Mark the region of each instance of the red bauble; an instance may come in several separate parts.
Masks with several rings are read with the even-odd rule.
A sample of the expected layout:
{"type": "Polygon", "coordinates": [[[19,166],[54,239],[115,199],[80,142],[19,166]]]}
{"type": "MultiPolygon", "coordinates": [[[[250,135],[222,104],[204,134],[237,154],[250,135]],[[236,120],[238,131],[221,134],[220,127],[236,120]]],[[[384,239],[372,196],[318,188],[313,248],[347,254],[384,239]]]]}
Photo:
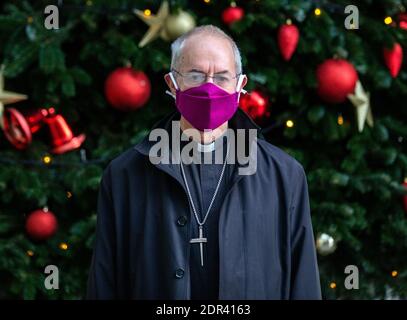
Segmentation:
{"type": "Polygon", "coordinates": [[[106,80],[105,85],[105,95],[110,104],[121,111],[130,111],[139,108],[146,103],[150,96],[151,90],[151,84],[144,72],[135,70],[130,67],[125,67],[117,69],[110,74],[106,80]]]}
{"type": "Polygon", "coordinates": [[[278,42],[279,48],[284,60],[286,61],[290,60],[292,56],[296,49],[299,39],[299,29],[294,25],[290,23],[288,23],[283,25],[279,28],[278,35],[278,42]]]}
{"type": "Polygon", "coordinates": [[[318,66],[316,73],[318,88],[317,90],[320,97],[325,101],[331,103],[340,103],[345,101],[348,94],[354,93],[355,86],[358,79],[357,73],[353,65],[344,59],[329,59],[318,66]]]}
{"type": "Polygon", "coordinates": [[[58,224],[55,215],[51,212],[45,208],[43,209],[39,209],[32,212],[27,218],[25,227],[28,234],[32,239],[37,240],[46,240],[53,236],[57,230],[58,224]]]}
{"type": "Polygon", "coordinates": [[[400,28],[406,30],[407,30],[407,13],[400,13],[398,17],[399,25],[400,28]]]}
{"type": "Polygon", "coordinates": [[[230,25],[240,20],[244,17],[244,10],[241,8],[235,5],[231,5],[231,6],[225,9],[222,13],[222,20],[225,24],[230,25]]]}
{"type": "Polygon", "coordinates": [[[241,95],[239,103],[240,108],[244,110],[253,120],[257,121],[269,115],[270,113],[268,109],[268,98],[263,94],[255,90],[247,94],[241,95]]]}
{"type": "Polygon", "coordinates": [[[385,48],[384,47],[383,52],[385,63],[390,72],[390,73],[393,78],[397,77],[398,74],[401,68],[403,57],[403,50],[400,44],[399,43],[395,43],[392,49],[385,48]]]}

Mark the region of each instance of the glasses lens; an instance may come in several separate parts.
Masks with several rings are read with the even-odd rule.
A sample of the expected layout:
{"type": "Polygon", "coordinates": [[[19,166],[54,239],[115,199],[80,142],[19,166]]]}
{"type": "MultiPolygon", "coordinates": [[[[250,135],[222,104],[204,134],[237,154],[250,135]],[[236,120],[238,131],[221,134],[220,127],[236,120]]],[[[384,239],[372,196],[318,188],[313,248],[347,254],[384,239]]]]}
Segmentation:
{"type": "Polygon", "coordinates": [[[223,75],[215,75],[213,79],[214,79],[214,83],[219,86],[223,87],[227,87],[231,84],[232,80],[231,77],[223,75]]]}
{"type": "Polygon", "coordinates": [[[193,72],[189,73],[188,73],[184,75],[185,84],[188,86],[194,86],[202,84],[205,80],[206,79],[206,75],[201,73],[193,72]]]}
{"type": "MultiPolygon", "coordinates": [[[[191,72],[183,75],[185,85],[192,87],[194,86],[198,86],[202,84],[206,81],[207,77],[206,74],[198,72],[191,72]]],[[[215,84],[221,87],[226,88],[230,87],[233,83],[233,79],[234,79],[231,75],[227,74],[220,74],[212,77],[215,84]]]]}

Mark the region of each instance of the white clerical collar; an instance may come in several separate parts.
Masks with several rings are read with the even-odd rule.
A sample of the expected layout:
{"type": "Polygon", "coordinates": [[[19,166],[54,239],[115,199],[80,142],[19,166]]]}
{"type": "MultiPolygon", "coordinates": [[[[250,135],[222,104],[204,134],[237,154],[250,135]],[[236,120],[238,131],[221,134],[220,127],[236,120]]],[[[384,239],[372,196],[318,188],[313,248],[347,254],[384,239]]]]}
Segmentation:
{"type": "Polygon", "coordinates": [[[200,152],[211,152],[215,150],[215,141],[212,142],[208,144],[202,144],[198,142],[197,143],[197,150],[200,152]]]}
{"type": "Polygon", "coordinates": [[[223,144],[223,138],[226,134],[227,133],[227,129],[222,133],[223,134],[215,139],[215,140],[208,144],[202,144],[198,142],[196,142],[197,146],[197,150],[204,153],[211,152],[215,151],[219,146],[221,144],[223,144]]]}
{"type": "MultiPolygon", "coordinates": [[[[212,142],[207,144],[203,144],[199,142],[192,140],[191,142],[195,145],[196,145],[198,152],[207,153],[215,151],[218,147],[219,149],[220,144],[223,144],[223,137],[225,137],[227,133],[227,128],[222,134],[222,135],[218,137],[213,141],[212,142]]],[[[181,131],[181,135],[185,137],[185,133],[181,131]]]]}

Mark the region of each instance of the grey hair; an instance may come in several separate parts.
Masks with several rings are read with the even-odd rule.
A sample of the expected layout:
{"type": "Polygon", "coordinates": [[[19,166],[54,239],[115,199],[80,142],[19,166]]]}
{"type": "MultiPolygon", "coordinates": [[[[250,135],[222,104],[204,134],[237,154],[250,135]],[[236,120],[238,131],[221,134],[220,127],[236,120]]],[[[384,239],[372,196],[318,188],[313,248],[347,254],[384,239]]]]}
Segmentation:
{"type": "Polygon", "coordinates": [[[195,28],[184,34],[175,40],[171,45],[171,51],[172,55],[171,64],[171,69],[178,67],[179,57],[180,59],[182,49],[184,44],[187,39],[194,35],[203,33],[216,35],[225,38],[230,41],[234,55],[235,61],[236,73],[239,74],[242,72],[242,68],[241,55],[238,47],[233,39],[223,31],[219,28],[213,25],[202,25],[195,28]]]}

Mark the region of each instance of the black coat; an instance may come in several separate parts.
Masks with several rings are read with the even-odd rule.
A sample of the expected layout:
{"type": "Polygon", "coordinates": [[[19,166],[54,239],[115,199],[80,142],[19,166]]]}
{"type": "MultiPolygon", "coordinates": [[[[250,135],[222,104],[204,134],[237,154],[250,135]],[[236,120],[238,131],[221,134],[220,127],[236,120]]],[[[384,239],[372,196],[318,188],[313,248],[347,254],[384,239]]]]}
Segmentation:
{"type": "MultiPolygon", "coordinates": [[[[87,299],[190,299],[189,255],[191,232],[189,221],[192,217],[180,170],[179,164],[151,164],[148,155],[153,142],[147,138],[112,161],[104,171],[99,194],[96,239],[88,283],[87,299]]],[[[302,166],[292,157],[263,139],[257,139],[257,172],[252,175],[234,175],[232,186],[224,198],[219,214],[219,299],[321,299],[319,276],[310,213],[306,176],[302,166]]],[[[232,128],[259,129],[240,109],[229,122],[232,128]]],[[[179,113],[175,112],[155,126],[170,130],[172,119],[179,119],[179,113]]]]}

